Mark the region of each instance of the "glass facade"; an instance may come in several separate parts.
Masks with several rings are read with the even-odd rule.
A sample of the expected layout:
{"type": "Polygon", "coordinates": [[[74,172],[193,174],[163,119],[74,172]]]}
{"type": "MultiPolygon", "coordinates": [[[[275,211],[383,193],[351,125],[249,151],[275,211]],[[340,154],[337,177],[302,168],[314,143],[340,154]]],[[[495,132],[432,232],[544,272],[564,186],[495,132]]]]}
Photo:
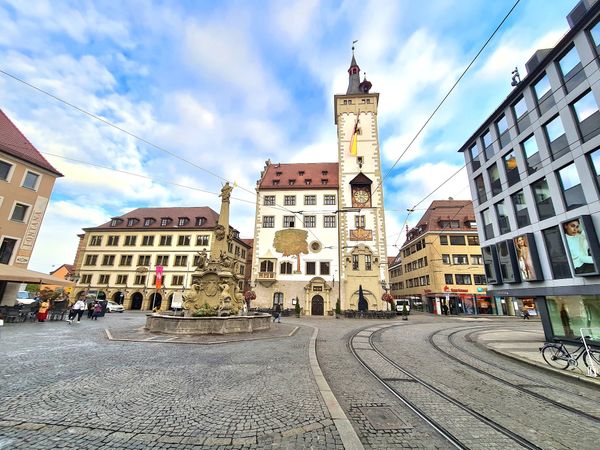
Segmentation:
{"type": "Polygon", "coordinates": [[[553,159],[557,159],[565,155],[569,152],[569,147],[564,128],[560,116],[556,116],[542,127],[544,128],[553,159]]]}
{"type": "Polygon", "coordinates": [[[593,340],[600,342],[600,295],[592,295],[588,296],[576,295],[571,296],[546,296],[546,302],[549,314],[549,318],[554,335],[558,337],[573,338],[581,335],[582,327],[585,335],[592,336],[593,340]],[[591,328],[596,330],[584,330],[591,328]]]}
{"type": "Polygon", "coordinates": [[[538,214],[540,220],[544,220],[555,216],[555,212],[547,181],[544,177],[543,179],[531,184],[538,214]]]}
{"type": "Polygon", "coordinates": [[[558,171],[559,176],[563,192],[563,196],[567,210],[571,210],[578,207],[582,206],[586,203],[585,198],[576,167],[574,163],[564,167],[558,171]]]}

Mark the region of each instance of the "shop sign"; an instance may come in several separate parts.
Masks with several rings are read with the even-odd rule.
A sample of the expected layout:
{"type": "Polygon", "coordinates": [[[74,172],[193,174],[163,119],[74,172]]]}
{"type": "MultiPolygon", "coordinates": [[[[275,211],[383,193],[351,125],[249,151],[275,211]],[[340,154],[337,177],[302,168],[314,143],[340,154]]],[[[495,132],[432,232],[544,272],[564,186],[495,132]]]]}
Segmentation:
{"type": "Polygon", "coordinates": [[[450,292],[459,293],[468,293],[468,289],[462,289],[454,288],[450,290],[452,291],[450,292]]]}

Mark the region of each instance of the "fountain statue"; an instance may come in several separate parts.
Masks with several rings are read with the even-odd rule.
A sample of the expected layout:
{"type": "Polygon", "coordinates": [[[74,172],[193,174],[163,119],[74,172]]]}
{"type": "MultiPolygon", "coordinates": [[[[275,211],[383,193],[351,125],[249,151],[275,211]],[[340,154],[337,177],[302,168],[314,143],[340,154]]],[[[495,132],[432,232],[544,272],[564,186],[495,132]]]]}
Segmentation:
{"type": "Polygon", "coordinates": [[[221,207],[218,222],[209,253],[204,249],[198,253],[197,266],[191,277],[191,288],[183,303],[184,317],[164,314],[152,314],[147,317],[145,328],[151,332],[174,334],[220,334],[250,332],[269,329],[271,325],[271,315],[266,313],[247,315],[246,303],[239,287],[240,278],[236,272],[237,261],[228,254],[229,243],[234,239],[234,231],[229,226],[229,205],[232,188],[227,181],[221,191],[221,207]],[[243,316],[237,313],[244,312],[243,316]]]}

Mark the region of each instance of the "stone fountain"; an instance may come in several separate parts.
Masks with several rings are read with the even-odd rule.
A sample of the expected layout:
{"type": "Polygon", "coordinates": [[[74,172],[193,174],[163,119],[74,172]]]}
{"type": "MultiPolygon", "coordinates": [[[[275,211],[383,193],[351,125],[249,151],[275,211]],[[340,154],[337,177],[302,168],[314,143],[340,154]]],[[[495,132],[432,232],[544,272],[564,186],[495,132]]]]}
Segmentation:
{"type": "Polygon", "coordinates": [[[233,231],[229,226],[229,209],[232,186],[227,182],[221,191],[221,209],[209,255],[205,250],[198,253],[199,261],[195,271],[192,275],[191,293],[187,295],[183,303],[184,317],[157,314],[147,315],[146,328],[152,332],[180,334],[221,334],[269,329],[271,325],[270,314],[238,315],[244,304],[243,294],[239,290],[239,278],[235,271],[237,262],[227,254],[228,245],[233,239],[233,231]]]}

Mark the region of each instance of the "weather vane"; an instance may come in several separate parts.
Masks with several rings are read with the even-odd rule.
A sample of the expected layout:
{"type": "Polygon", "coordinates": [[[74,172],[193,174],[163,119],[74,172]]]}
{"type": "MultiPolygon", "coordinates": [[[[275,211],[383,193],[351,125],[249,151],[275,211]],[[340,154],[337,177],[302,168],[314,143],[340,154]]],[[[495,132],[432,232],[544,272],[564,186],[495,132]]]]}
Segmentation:
{"type": "Polygon", "coordinates": [[[355,49],[355,45],[358,41],[359,40],[354,40],[352,43],[352,51],[353,53],[355,49]]]}

